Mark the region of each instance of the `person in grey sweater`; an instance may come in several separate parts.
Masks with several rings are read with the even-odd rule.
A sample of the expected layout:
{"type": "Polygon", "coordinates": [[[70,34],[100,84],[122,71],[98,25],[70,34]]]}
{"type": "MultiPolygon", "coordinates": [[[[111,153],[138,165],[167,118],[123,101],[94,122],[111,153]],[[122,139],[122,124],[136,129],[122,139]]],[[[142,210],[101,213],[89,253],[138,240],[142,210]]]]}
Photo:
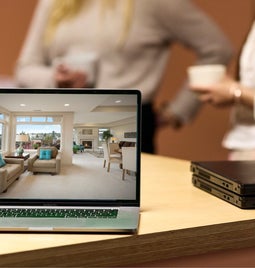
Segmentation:
{"type": "Polygon", "coordinates": [[[192,119],[200,108],[200,102],[185,82],[176,97],[165,105],[156,113],[153,109],[153,99],[160,85],[168,59],[171,54],[171,45],[177,42],[194,51],[197,56],[195,64],[229,64],[233,51],[230,42],[216,24],[201,10],[189,0],[39,0],[27,37],[17,62],[16,71],[16,82],[19,87],[38,88],[61,87],[89,87],[90,74],[83,70],[74,69],[66,63],[58,64],[60,59],[76,55],[92,54],[97,60],[97,74],[92,86],[99,88],[136,88],[142,91],[142,152],[155,153],[154,136],[156,127],[168,125],[179,127],[192,119]]]}

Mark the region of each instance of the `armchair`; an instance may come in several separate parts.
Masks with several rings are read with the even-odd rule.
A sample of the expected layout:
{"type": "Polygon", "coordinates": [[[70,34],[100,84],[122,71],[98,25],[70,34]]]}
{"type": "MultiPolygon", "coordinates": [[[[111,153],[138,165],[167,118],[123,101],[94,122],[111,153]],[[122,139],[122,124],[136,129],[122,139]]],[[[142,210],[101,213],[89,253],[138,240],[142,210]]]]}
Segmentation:
{"type": "Polygon", "coordinates": [[[49,147],[39,147],[36,154],[28,160],[28,171],[30,171],[34,173],[34,174],[38,172],[49,173],[56,174],[60,173],[61,159],[61,155],[56,147],[51,146],[49,147]],[[50,154],[48,156],[44,157],[42,153],[47,152],[50,154]]]}
{"type": "Polygon", "coordinates": [[[14,181],[18,179],[20,175],[24,172],[24,161],[23,159],[5,158],[4,159],[4,160],[6,164],[0,168],[0,193],[8,191],[7,190],[7,189],[14,181]]]}

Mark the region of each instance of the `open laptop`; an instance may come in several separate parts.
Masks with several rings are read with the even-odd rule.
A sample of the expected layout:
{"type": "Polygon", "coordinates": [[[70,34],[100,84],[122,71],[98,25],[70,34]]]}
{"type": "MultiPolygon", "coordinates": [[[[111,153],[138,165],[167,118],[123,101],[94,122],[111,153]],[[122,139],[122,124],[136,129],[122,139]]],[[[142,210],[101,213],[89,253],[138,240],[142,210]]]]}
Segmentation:
{"type": "MultiPolygon", "coordinates": [[[[25,150],[24,155],[30,154],[28,159],[23,159],[24,170],[17,180],[13,181],[5,190],[0,193],[0,231],[41,232],[116,232],[133,233],[138,231],[140,203],[140,148],[141,96],[140,91],[131,89],[29,89],[1,88],[0,93],[0,151],[6,157],[18,158],[14,151],[20,145],[16,140],[17,135],[26,134],[29,138],[21,145],[25,150]],[[109,173],[104,165],[104,154],[102,150],[103,136],[105,131],[111,134],[114,142],[127,142],[135,144],[136,172],[129,172],[123,181],[121,165],[116,163],[111,163],[109,173]],[[58,173],[53,175],[46,172],[31,172],[31,159],[40,147],[46,146],[55,146],[61,158],[61,165],[58,173]]],[[[2,177],[0,184],[5,183],[2,177]]],[[[5,166],[0,169],[8,168],[5,166]]]]}

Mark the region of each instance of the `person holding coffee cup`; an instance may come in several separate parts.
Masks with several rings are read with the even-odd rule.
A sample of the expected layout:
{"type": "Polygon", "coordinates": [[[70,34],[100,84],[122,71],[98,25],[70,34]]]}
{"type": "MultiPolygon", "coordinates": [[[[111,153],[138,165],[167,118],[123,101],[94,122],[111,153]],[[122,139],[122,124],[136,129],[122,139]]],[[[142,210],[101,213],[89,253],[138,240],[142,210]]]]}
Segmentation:
{"type": "Polygon", "coordinates": [[[228,75],[224,76],[221,80],[214,84],[203,86],[192,85],[192,90],[198,93],[198,98],[203,102],[208,102],[215,106],[221,107],[228,105],[232,105],[231,118],[231,129],[225,135],[222,142],[223,147],[229,150],[229,160],[255,160],[255,109],[254,105],[255,91],[255,21],[249,30],[249,32],[241,51],[239,62],[239,79],[234,79],[228,75]]]}
{"type": "Polygon", "coordinates": [[[155,153],[154,139],[156,128],[168,126],[178,128],[192,119],[196,114],[201,104],[190,90],[185,82],[178,94],[172,101],[168,100],[156,111],[154,107],[154,97],[160,87],[171,50],[170,47],[175,43],[179,43],[193,51],[196,57],[196,64],[228,64],[232,56],[233,49],[228,39],[216,24],[190,0],[39,0],[32,23],[16,66],[16,81],[18,86],[27,87],[39,87],[43,88],[64,86],[77,87],[75,79],[77,74],[81,87],[88,87],[87,71],[73,69],[72,64],[63,64],[58,67],[54,64],[55,58],[65,58],[77,51],[84,53],[94,53],[97,57],[97,74],[93,82],[93,86],[99,88],[136,88],[142,91],[142,151],[148,153],[155,153]]]}
{"type": "Polygon", "coordinates": [[[254,103],[255,91],[250,88],[244,86],[239,82],[238,82],[229,76],[225,75],[221,80],[216,83],[211,84],[207,85],[189,85],[194,92],[199,93],[198,97],[201,101],[205,103],[209,103],[217,107],[221,107],[230,106],[238,104],[242,104],[248,107],[252,108],[254,107],[254,103]]]}

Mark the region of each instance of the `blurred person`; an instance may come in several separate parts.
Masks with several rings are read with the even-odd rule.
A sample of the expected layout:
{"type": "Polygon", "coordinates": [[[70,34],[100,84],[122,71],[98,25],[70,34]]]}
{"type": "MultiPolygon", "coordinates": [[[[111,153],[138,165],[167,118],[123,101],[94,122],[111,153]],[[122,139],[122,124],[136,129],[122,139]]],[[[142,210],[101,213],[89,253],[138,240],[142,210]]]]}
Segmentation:
{"type": "Polygon", "coordinates": [[[142,152],[155,153],[154,138],[156,127],[170,126],[177,128],[191,120],[199,110],[200,102],[185,82],[174,100],[163,105],[158,111],[154,111],[153,104],[154,96],[159,88],[167,64],[168,58],[171,53],[170,46],[177,42],[194,51],[197,57],[196,64],[228,64],[232,54],[232,48],[228,40],[216,24],[203,12],[189,0],[39,0],[28,34],[17,62],[16,73],[16,81],[18,86],[31,88],[36,87],[45,88],[64,87],[77,88],[88,87],[89,74],[83,71],[73,69],[66,64],[55,65],[56,59],[70,55],[82,53],[92,53],[98,58],[98,72],[93,86],[99,88],[136,88],[142,91],[142,152]]]}
{"type": "Polygon", "coordinates": [[[232,105],[233,107],[231,114],[231,129],[225,136],[223,140],[223,146],[229,150],[229,160],[255,160],[255,119],[254,115],[255,79],[255,22],[254,22],[249,32],[241,52],[239,66],[239,75],[240,79],[234,79],[228,75],[218,83],[207,87],[193,87],[192,90],[199,93],[199,99],[203,102],[207,102],[219,107],[232,105]]]}

